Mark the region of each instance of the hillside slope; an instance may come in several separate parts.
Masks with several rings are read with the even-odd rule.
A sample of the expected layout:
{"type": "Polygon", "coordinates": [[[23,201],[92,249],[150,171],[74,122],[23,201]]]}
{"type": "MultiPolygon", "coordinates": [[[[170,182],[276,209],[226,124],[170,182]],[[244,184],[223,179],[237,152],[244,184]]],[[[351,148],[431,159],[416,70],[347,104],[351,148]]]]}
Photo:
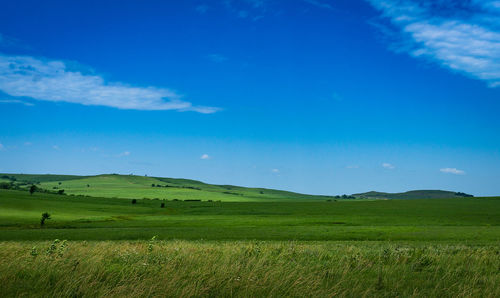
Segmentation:
{"type": "Polygon", "coordinates": [[[372,191],[363,193],[353,194],[354,196],[362,198],[383,199],[428,199],[451,198],[458,198],[469,197],[473,196],[464,193],[448,191],[438,190],[416,190],[400,193],[389,193],[372,191]]]}
{"type": "Polygon", "coordinates": [[[109,174],[93,176],[40,175],[16,174],[0,174],[0,177],[8,176],[10,179],[15,178],[18,183],[32,183],[41,188],[53,191],[64,190],[65,194],[84,195],[98,197],[111,197],[137,199],[147,198],[152,199],[184,200],[243,201],[258,201],[265,200],[270,201],[293,200],[325,200],[334,198],[329,196],[308,195],[285,191],[261,188],[251,188],[228,185],[215,185],[193,180],[185,179],[109,174]]]}

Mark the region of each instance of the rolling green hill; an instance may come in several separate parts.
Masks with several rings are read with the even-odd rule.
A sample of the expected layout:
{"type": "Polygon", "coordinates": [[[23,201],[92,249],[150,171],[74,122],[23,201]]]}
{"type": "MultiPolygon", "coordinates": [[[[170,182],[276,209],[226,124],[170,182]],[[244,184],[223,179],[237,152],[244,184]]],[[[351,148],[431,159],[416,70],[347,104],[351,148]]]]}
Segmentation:
{"type": "MultiPolygon", "coordinates": [[[[252,188],[229,185],[216,185],[204,183],[196,180],[128,175],[108,174],[92,176],[37,174],[0,174],[0,182],[13,181],[22,185],[35,184],[40,188],[56,192],[63,189],[66,194],[100,197],[110,197],[134,199],[140,199],[144,198],[155,199],[179,200],[250,201],[315,200],[347,199],[335,196],[307,195],[293,192],[261,188],[252,188]]],[[[357,199],[424,199],[447,198],[459,198],[471,196],[466,194],[457,192],[437,190],[415,190],[402,193],[389,193],[372,191],[364,193],[352,194],[357,199]]]]}
{"type": "Polygon", "coordinates": [[[285,191],[261,188],[251,188],[228,185],[213,185],[194,180],[128,175],[109,174],[93,176],[40,175],[16,174],[0,174],[3,179],[16,179],[16,183],[35,184],[40,188],[52,191],[64,190],[65,194],[82,195],[97,197],[110,197],[136,199],[148,198],[153,199],[181,200],[246,201],[259,201],[263,200],[270,201],[295,200],[322,200],[333,199],[333,196],[326,196],[308,195],[285,191]]]}
{"type": "Polygon", "coordinates": [[[400,193],[389,193],[372,191],[364,193],[353,194],[353,196],[362,198],[381,199],[430,199],[453,198],[457,198],[470,197],[472,196],[464,193],[448,191],[436,190],[416,190],[400,193]]]}

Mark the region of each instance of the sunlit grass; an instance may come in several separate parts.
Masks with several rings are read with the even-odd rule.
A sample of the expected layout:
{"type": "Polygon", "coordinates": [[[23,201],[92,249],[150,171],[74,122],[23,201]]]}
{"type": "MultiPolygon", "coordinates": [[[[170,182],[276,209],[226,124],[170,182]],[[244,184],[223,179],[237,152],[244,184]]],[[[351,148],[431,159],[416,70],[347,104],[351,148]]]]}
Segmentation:
{"type": "Polygon", "coordinates": [[[31,296],[44,297],[65,296],[180,296],[184,297],[203,296],[225,296],[248,297],[277,296],[326,297],[331,296],[370,297],[376,296],[465,297],[500,297],[500,262],[498,246],[475,246],[420,243],[416,244],[365,242],[247,242],[151,241],[139,242],[67,242],[62,249],[62,243],[40,242],[0,242],[0,282],[3,296],[31,296]]]}

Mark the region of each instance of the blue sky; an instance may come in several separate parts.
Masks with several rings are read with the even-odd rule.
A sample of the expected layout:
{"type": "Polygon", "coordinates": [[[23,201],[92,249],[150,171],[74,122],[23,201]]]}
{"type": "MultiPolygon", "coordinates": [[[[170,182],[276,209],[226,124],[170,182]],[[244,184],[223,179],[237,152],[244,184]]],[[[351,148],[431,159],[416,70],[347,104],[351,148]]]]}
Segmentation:
{"type": "Polygon", "coordinates": [[[373,190],[394,192],[415,189],[448,189],[482,195],[500,195],[500,36],[500,1],[329,1],[325,0],[157,1],[27,1],[0,1],[0,172],[83,174],[116,173],[191,178],[213,183],[277,188],[316,194],[341,194],[373,190]]]}

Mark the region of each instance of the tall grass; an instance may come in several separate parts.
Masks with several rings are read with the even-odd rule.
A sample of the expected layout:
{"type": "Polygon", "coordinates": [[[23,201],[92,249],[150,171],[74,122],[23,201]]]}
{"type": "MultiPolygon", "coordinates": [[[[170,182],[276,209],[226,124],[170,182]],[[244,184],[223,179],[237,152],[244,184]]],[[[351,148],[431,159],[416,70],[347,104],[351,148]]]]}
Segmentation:
{"type": "Polygon", "coordinates": [[[149,241],[131,242],[0,242],[0,295],[5,296],[69,297],[96,296],[149,296],[189,297],[198,296],[272,297],[285,296],[318,297],[342,296],[359,297],[433,296],[450,297],[500,297],[500,246],[472,246],[448,244],[395,244],[376,242],[246,242],[158,241],[153,239],[149,241]]]}

